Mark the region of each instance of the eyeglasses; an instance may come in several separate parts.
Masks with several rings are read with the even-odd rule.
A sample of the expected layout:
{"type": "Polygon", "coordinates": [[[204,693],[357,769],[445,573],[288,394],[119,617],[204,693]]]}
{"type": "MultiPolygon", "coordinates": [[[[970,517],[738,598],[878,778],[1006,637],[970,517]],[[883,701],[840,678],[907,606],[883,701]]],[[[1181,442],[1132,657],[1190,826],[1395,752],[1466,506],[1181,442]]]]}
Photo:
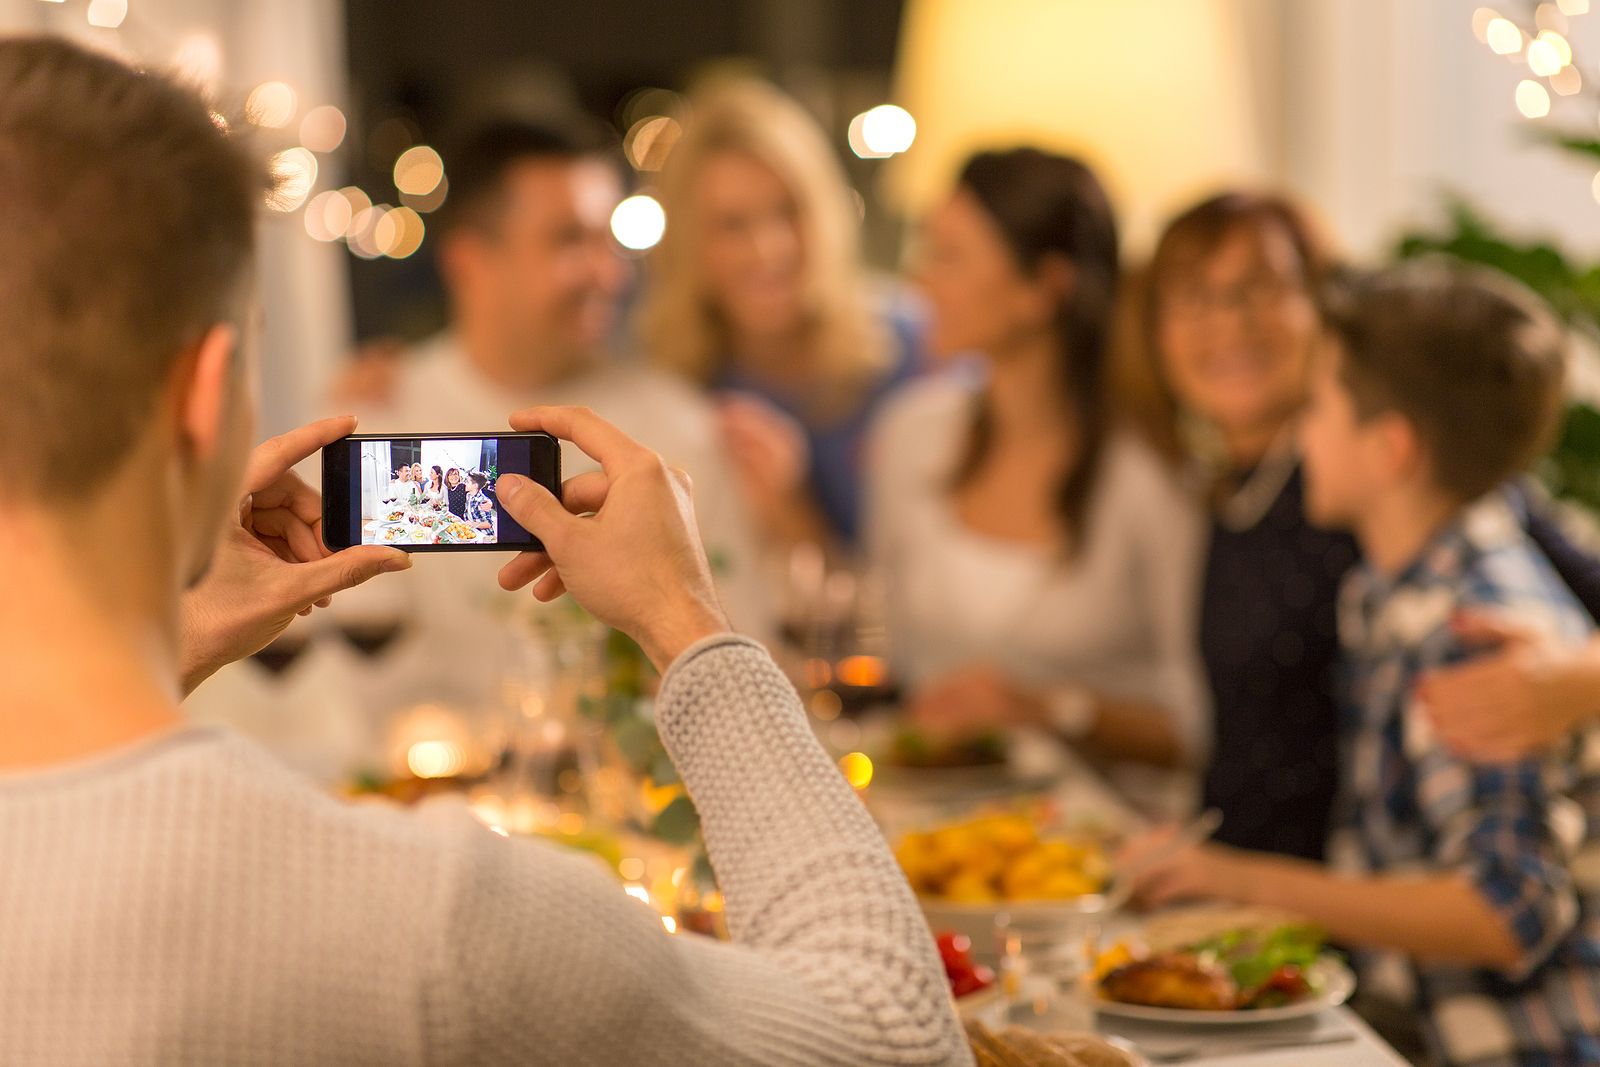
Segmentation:
{"type": "Polygon", "coordinates": [[[1305,290],[1299,285],[1276,277],[1258,276],[1242,280],[1230,286],[1213,288],[1201,285],[1182,285],[1174,287],[1164,298],[1162,306],[1167,313],[1180,318],[1198,318],[1209,312],[1236,309],[1247,314],[1262,314],[1276,309],[1289,298],[1303,296],[1305,290]]]}

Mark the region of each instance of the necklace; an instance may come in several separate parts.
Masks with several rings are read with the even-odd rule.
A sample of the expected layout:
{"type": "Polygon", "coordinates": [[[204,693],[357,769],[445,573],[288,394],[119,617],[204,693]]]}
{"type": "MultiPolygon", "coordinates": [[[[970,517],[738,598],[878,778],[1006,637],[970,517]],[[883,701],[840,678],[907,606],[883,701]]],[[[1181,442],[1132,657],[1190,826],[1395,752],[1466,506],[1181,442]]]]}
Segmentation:
{"type": "Polygon", "coordinates": [[[1281,432],[1260,461],[1236,490],[1221,498],[1216,507],[1216,519],[1225,528],[1233,532],[1243,532],[1259,524],[1280,496],[1299,464],[1299,456],[1292,427],[1281,432]]]}

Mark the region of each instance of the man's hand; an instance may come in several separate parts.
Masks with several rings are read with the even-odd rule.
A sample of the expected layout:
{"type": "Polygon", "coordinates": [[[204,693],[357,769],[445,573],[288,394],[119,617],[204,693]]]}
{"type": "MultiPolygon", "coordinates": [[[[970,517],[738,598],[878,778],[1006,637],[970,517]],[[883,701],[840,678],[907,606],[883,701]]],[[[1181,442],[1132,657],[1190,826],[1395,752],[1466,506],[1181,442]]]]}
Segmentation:
{"type": "Polygon", "coordinates": [[[323,420],[266,441],[254,450],[247,467],[237,521],[228,523],[205,578],[183,597],[180,640],[180,662],[186,695],[223,665],[259,651],[282,633],[297,614],[309,614],[313,606],[327,606],[333,594],[360,584],[381,573],[407,569],[412,561],[405,552],[380,546],[357,546],[331,554],[321,538],[321,496],[294,474],[291,467],[323,447],[354,431],[357,419],[347,416],[323,420]]]}
{"type": "Polygon", "coordinates": [[[1556,644],[1544,636],[1482,613],[1460,615],[1451,625],[1464,643],[1485,649],[1485,655],[1459,666],[1429,672],[1418,682],[1417,695],[1444,743],[1462,758],[1485,763],[1515,761],[1546,751],[1591,717],[1600,705],[1600,678],[1596,678],[1600,647],[1575,648],[1556,644]]]}
{"type": "Polygon", "coordinates": [[[502,473],[497,492],[503,509],[542,542],[546,551],[522,553],[502,568],[499,579],[505,590],[516,590],[532,582],[534,597],[549,602],[567,591],[596,618],[632,636],[663,672],[682,651],[699,639],[727,629],[697,530],[687,476],[666,466],[659,457],[586,409],[565,407],[530,408],[512,415],[511,426],[518,431],[544,431],[573,443],[601,464],[602,469],[566,481],[561,502],[528,478],[502,473]]]}

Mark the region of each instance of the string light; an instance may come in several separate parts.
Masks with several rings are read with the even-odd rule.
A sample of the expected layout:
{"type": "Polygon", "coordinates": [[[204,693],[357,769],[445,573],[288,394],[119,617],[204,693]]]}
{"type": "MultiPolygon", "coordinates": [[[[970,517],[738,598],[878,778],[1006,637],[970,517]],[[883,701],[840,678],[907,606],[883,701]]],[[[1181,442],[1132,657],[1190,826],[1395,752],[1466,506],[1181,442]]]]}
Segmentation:
{"type": "Polygon", "coordinates": [[[128,10],[127,0],[91,0],[86,13],[87,21],[91,26],[114,29],[121,26],[126,17],[128,10]]]}
{"type": "Polygon", "coordinates": [[[647,194],[637,194],[620,201],[610,219],[612,233],[617,241],[626,249],[642,252],[654,247],[663,236],[667,222],[664,210],[655,198],[647,194]]]}
{"type": "Polygon", "coordinates": [[[1562,13],[1569,16],[1583,15],[1590,11],[1590,0],[1557,0],[1557,6],[1562,13]]]}
{"type": "Polygon", "coordinates": [[[1564,96],[1573,96],[1582,90],[1583,80],[1577,68],[1569,65],[1550,78],[1550,84],[1557,94],[1564,96]]]}
{"type": "Polygon", "coordinates": [[[1518,83],[1515,94],[1516,105],[1521,113],[1529,119],[1544,118],[1549,112],[1551,104],[1549,95],[1543,86],[1532,80],[1525,79],[1518,83]]]}
{"type": "Polygon", "coordinates": [[[1496,17],[1490,21],[1486,28],[1485,38],[1492,51],[1499,55],[1511,55],[1521,51],[1523,44],[1523,35],[1521,30],[1509,20],[1503,17],[1496,17]]]}
{"type": "Polygon", "coordinates": [[[1535,14],[1535,23],[1538,29],[1559,32],[1565,32],[1568,27],[1567,18],[1554,3],[1545,2],[1538,5],[1535,14]]]}
{"type": "Polygon", "coordinates": [[[401,191],[400,198],[403,204],[423,214],[429,213],[436,210],[444,204],[448,194],[449,184],[448,177],[441,177],[439,184],[429,193],[418,195],[401,191]]]}
{"type": "Polygon", "coordinates": [[[260,127],[277,129],[286,127],[292,120],[298,109],[298,96],[292,87],[282,81],[269,81],[256,86],[246,97],[245,112],[250,122],[260,127]]]}

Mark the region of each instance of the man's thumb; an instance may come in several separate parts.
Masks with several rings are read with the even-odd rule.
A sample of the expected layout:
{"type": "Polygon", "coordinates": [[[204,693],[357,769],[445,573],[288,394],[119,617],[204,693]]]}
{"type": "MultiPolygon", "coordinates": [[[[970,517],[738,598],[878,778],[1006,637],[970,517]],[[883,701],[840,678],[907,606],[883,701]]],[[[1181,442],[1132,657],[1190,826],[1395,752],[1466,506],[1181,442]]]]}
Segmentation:
{"type": "Polygon", "coordinates": [[[298,591],[308,604],[322,598],[360,585],[383,573],[407,570],[413,562],[410,555],[397,549],[374,545],[347,548],[318,561],[297,566],[292,570],[304,573],[303,588],[298,591]]]}
{"type": "Polygon", "coordinates": [[[567,523],[575,521],[560,501],[544,486],[521,475],[505,474],[498,479],[496,491],[498,499],[507,512],[523,527],[548,546],[553,541],[559,538],[567,523]]]}

